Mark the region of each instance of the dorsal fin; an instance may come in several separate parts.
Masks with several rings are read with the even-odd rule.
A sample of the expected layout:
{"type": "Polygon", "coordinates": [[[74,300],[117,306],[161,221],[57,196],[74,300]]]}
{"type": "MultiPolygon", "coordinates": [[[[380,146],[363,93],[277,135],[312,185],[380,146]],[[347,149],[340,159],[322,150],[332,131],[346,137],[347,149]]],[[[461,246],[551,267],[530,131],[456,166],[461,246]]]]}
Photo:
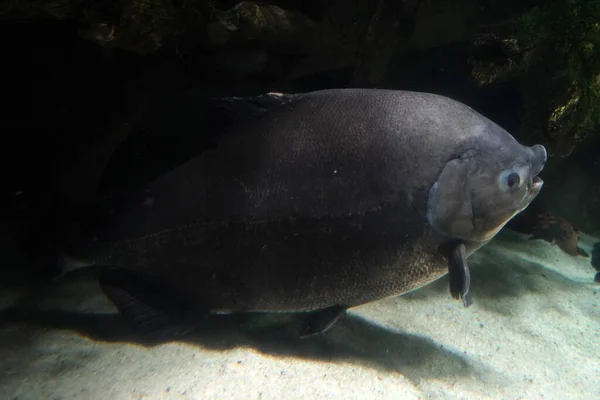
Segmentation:
{"type": "Polygon", "coordinates": [[[209,106],[209,113],[212,126],[218,125],[221,126],[230,124],[258,119],[268,112],[274,109],[286,104],[300,96],[300,94],[285,94],[277,92],[269,92],[257,96],[245,97],[235,97],[215,98],[211,99],[209,106]]]}

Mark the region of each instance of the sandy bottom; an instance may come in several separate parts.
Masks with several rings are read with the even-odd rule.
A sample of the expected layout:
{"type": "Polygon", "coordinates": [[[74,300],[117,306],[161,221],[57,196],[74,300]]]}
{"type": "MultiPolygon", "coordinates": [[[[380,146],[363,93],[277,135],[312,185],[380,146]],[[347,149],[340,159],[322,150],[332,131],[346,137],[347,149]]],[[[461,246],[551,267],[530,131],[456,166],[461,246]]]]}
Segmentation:
{"type": "MultiPolygon", "coordinates": [[[[507,231],[471,258],[473,306],[467,309],[449,297],[447,278],[404,296],[391,298],[352,309],[349,315],[322,336],[301,340],[294,337],[288,321],[278,321],[272,317],[256,316],[241,319],[223,318],[210,322],[207,328],[179,342],[155,344],[142,343],[128,332],[94,281],[93,276],[76,276],[49,288],[35,290],[21,305],[20,322],[4,320],[0,325],[0,399],[303,399],[320,398],[351,399],[600,399],[600,285],[593,283],[594,270],[586,258],[567,256],[556,247],[541,241],[527,241],[507,231]]],[[[15,285],[3,288],[0,307],[12,305],[22,289],[15,285]]],[[[594,239],[585,238],[584,249],[588,250],[594,239]]]]}

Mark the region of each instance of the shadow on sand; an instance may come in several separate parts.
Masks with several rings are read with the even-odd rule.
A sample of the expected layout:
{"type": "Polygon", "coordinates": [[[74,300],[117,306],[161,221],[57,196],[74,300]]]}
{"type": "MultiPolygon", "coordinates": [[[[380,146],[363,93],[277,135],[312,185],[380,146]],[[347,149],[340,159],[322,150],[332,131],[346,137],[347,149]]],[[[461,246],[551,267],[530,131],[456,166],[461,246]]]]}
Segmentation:
{"type": "MultiPolygon", "coordinates": [[[[179,338],[175,341],[195,345],[210,350],[224,350],[240,347],[249,347],[266,354],[284,357],[295,357],[330,362],[349,362],[387,372],[401,373],[416,384],[423,377],[432,377],[476,375],[485,373],[480,366],[473,365],[461,354],[455,353],[426,337],[394,331],[373,324],[353,313],[349,313],[324,334],[302,339],[298,337],[296,318],[279,314],[247,314],[223,316],[207,316],[196,330],[185,336],[179,338]]],[[[112,343],[125,343],[149,347],[174,340],[148,340],[133,333],[120,315],[103,313],[97,314],[59,310],[41,310],[29,307],[18,307],[4,311],[0,316],[0,331],[8,327],[12,329],[31,325],[54,330],[72,330],[91,340],[112,343]]],[[[30,341],[22,341],[21,346],[31,346],[30,341]]]]}

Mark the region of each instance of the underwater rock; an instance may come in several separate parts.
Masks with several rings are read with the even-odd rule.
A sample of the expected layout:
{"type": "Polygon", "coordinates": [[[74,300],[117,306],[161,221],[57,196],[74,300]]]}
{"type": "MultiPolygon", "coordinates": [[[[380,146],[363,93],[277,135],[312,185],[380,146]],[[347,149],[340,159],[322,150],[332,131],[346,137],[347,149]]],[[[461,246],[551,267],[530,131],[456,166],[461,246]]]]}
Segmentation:
{"type": "Polygon", "coordinates": [[[475,22],[481,12],[479,7],[473,4],[467,4],[469,1],[454,1],[450,2],[434,1],[421,1],[418,8],[415,32],[411,40],[411,47],[420,49],[431,48],[452,43],[469,41],[477,30],[477,24],[475,22]]]}
{"type": "Polygon", "coordinates": [[[534,47],[530,44],[519,42],[511,33],[504,36],[493,33],[478,36],[471,46],[468,62],[471,67],[471,78],[477,86],[482,87],[513,80],[518,80],[524,105],[521,123],[521,130],[525,136],[524,140],[531,142],[541,142],[548,148],[549,156],[558,156],[562,157],[570,155],[578,141],[578,136],[573,122],[572,111],[577,102],[577,97],[570,91],[568,82],[555,79],[554,73],[562,67],[564,61],[555,59],[553,49],[543,46],[534,47]]]}
{"type": "Polygon", "coordinates": [[[571,155],[577,146],[587,134],[585,129],[581,125],[581,121],[579,117],[578,112],[580,106],[581,94],[577,87],[573,82],[569,83],[564,82],[556,84],[552,95],[541,101],[547,105],[548,111],[538,114],[538,120],[540,124],[543,120],[545,124],[543,128],[549,144],[551,154],[562,157],[566,157],[571,155]]]}
{"type": "Polygon", "coordinates": [[[567,220],[556,217],[547,212],[541,211],[537,211],[527,212],[527,210],[514,218],[508,225],[509,228],[521,233],[532,235],[528,240],[535,240],[540,239],[556,245],[564,252],[572,256],[577,256],[590,257],[582,248],[578,247],[579,233],[567,220]]]}
{"type": "Polygon", "coordinates": [[[503,39],[493,33],[482,35],[476,39],[470,48],[471,55],[467,61],[472,67],[471,76],[473,80],[478,87],[482,87],[490,84],[503,82],[517,77],[519,73],[519,68],[523,55],[523,50],[520,45],[515,39],[503,39]]]}
{"type": "Polygon", "coordinates": [[[223,45],[240,46],[257,45],[264,50],[275,50],[288,53],[297,54],[308,53],[314,45],[311,34],[317,24],[301,12],[286,10],[278,6],[250,1],[242,1],[227,11],[220,13],[216,21],[210,23],[207,27],[207,32],[210,42],[214,45],[223,45]]]}
{"type": "MultiPolygon", "coordinates": [[[[89,39],[106,48],[117,48],[141,55],[146,55],[154,53],[163,46],[164,42],[174,35],[182,24],[182,14],[186,11],[181,9],[168,0],[126,0],[107,6],[103,3],[79,5],[77,12],[82,15],[78,21],[80,26],[79,35],[85,39],[89,39]]],[[[192,15],[199,16],[197,12],[192,15]]]]}
{"type": "Polygon", "coordinates": [[[61,20],[66,19],[71,12],[72,4],[71,0],[55,0],[51,1],[45,0],[9,0],[1,2],[0,6],[0,20],[28,19],[43,18],[55,18],[61,20]]]}
{"type": "Polygon", "coordinates": [[[591,259],[591,263],[594,268],[598,271],[600,271],[600,242],[599,242],[594,245],[592,252],[591,259]]]}
{"type": "Polygon", "coordinates": [[[318,21],[310,39],[310,45],[305,57],[295,60],[289,71],[289,79],[293,81],[302,78],[330,72],[341,75],[346,75],[350,78],[359,58],[359,49],[367,34],[371,19],[378,6],[379,2],[366,2],[358,0],[329,0],[325,9],[326,13],[323,19],[318,21]]]}
{"type": "Polygon", "coordinates": [[[415,24],[415,16],[420,2],[398,2],[394,0],[380,0],[377,7],[372,16],[365,36],[359,48],[359,53],[356,65],[354,69],[352,80],[353,85],[377,84],[387,72],[389,62],[400,41],[408,42],[413,32],[415,24]]]}
{"type": "Polygon", "coordinates": [[[522,50],[518,50],[516,56],[505,57],[499,51],[496,61],[486,66],[485,60],[472,60],[474,80],[487,84],[496,83],[506,78],[505,73],[511,71],[511,78],[517,78],[521,89],[524,106],[521,131],[528,136],[527,142],[541,142],[548,148],[550,156],[566,157],[571,155],[576,146],[592,133],[600,121],[599,81],[600,71],[598,39],[599,26],[596,19],[587,16],[597,16],[600,11],[597,1],[579,1],[576,8],[570,0],[560,0],[524,7],[515,20],[505,26],[497,26],[491,29],[504,41],[517,41],[522,50]]]}

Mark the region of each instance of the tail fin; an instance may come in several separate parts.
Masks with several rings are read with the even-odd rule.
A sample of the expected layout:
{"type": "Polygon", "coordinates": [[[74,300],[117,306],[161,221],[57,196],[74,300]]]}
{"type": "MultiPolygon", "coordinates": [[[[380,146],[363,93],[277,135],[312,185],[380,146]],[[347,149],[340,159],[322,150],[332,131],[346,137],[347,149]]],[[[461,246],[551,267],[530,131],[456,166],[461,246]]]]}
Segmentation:
{"type": "Polygon", "coordinates": [[[54,280],[59,279],[70,272],[83,268],[94,266],[94,262],[74,258],[69,256],[58,256],[56,263],[56,273],[52,277],[54,280]]]}
{"type": "Polygon", "coordinates": [[[216,127],[220,128],[228,126],[234,123],[241,123],[257,119],[261,117],[269,111],[289,103],[298,98],[302,94],[286,94],[274,92],[269,92],[261,94],[247,97],[231,97],[213,98],[209,101],[207,106],[208,126],[213,129],[216,127]]]}
{"type": "Polygon", "coordinates": [[[69,253],[70,249],[76,247],[89,237],[87,227],[91,218],[87,208],[94,208],[90,205],[74,205],[58,196],[55,200],[46,206],[42,214],[28,230],[21,242],[21,249],[27,256],[37,273],[46,279],[50,279],[62,274],[66,267],[64,255],[69,253]]]}

